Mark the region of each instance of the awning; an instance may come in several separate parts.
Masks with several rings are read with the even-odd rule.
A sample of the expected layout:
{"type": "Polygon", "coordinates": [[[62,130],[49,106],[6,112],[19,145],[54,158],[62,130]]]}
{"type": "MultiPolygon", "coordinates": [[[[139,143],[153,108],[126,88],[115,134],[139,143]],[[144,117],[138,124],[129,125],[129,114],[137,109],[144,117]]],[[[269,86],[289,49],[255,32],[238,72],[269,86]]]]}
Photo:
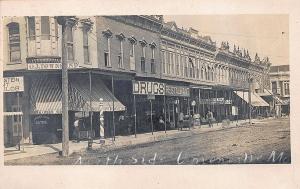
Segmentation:
{"type": "Polygon", "coordinates": [[[273,92],[267,89],[264,89],[265,92],[261,93],[256,93],[260,96],[263,97],[267,96],[271,96],[276,102],[278,104],[283,104],[283,101],[277,96],[273,94],[273,92]]]}
{"type": "MultiPolygon", "coordinates": [[[[47,77],[40,77],[32,79],[32,84],[30,92],[30,97],[31,107],[30,114],[62,114],[62,101],[61,103],[62,96],[61,83],[58,77],[47,77]]],[[[118,101],[104,84],[101,79],[93,79],[92,86],[92,111],[100,111],[100,109],[104,111],[113,111],[113,100],[114,102],[114,111],[124,111],[125,107],[122,103],[118,101]],[[104,106],[100,107],[100,98],[104,99],[103,100],[103,105],[104,106]]],[[[90,111],[90,107],[89,105],[90,99],[89,84],[88,80],[69,78],[69,111],[90,111]]]]}
{"type": "MultiPolygon", "coordinates": [[[[251,105],[257,107],[262,107],[269,106],[269,104],[261,98],[258,94],[254,93],[251,93],[251,105]]],[[[248,92],[244,92],[244,96],[242,91],[235,91],[236,94],[241,98],[245,100],[245,102],[249,103],[248,96],[248,92]]]]}
{"type": "MultiPolygon", "coordinates": [[[[125,110],[125,106],[117,99],[105,85],[101,79],[99,78],[92,78],[92,92],[91,96],[92,108],[93,111],[101,111],[99,110],[108,111],[113,111],[113,105],[114,107],[114,111],[123,111],[125,110]],[[102,107],[100,107],[100,99],[102,99],[102,107]]],[[[90,95],[89,80],[87,79],[76,78],[72,79],[71,84],[72,90],[79,91],[80,95],[83,99],[87,103],[85,109],[87,109],[90,101],[90,95]]]]}

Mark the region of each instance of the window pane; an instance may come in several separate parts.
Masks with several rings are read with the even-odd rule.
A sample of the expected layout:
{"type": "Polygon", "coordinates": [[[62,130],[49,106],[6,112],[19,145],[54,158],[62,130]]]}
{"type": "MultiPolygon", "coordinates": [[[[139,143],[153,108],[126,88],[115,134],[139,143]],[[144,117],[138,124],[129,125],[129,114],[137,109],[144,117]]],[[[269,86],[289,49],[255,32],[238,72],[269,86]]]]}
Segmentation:
{"type": "Polygon", "coordinates": [[[85,63],[89,63],[89,50],[87,46],[85,46],[84,49],[84,61],[85,63]]]}
{"type": "Polygon", "coordinates": [[[68,60],[74,60],[73,53],[73,44],[68,44],[67,50],[68,48],[67,52],[68,60]]]}
{"type": "Polygon", "coordinates": [[[49,17],[47,16],[42,16],[41,19],[41,27],[42,39],[50,39],[50,28],[49,17]]]}
{"type": "Polygon", "coordinates": [[[83,29],[83,44],[84,46],[88,46],[88,34],[86,29],[83,29]]]}

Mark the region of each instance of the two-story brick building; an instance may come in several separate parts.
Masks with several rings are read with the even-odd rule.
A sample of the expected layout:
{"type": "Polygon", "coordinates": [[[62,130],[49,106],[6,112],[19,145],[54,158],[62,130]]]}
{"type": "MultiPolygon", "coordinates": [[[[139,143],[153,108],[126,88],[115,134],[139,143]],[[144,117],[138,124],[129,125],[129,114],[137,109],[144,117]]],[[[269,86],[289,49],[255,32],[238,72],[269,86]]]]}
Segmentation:
{"type": "MultiPolygon", "coordinates": [[[[145,16],[129,15],[127,16],[112,16],[70,17],[66,31],[66,54],[69,70],[69,95],[70,137],[74,129],[73,122],[77,119],[81,120],[81,129],[87,132],[92,129],[96,136],[102,136],[109,137],[114,135],[147,132],[151,131],[153,126],[155,130],[163,129],[158,125],[163,125],[168,128],[177,126],[179,111],[188,116],[193,115],[204,118],[208,110],[213,111],[217,122],[236,114],[238,108],[245,118],[247,105],[243,100],[249,88],[248,82],[250,73],[263,76],[268,70],[263,65],[252,62],[248,52],[235,48],[231,53],[228,42],[223,42],[220,48],[209,36],[201,36],[194,28],[184,29],[178,28],[175,22],[164,22],[163,16],[145,16]]],[[[22,134],[26,143],[46,143],[57,142],[61,140],[61,114],[62,110],[61,99],[62,94],[61,83],[61,74],[62,30],[55,17],[44,16],[28,17],[7,17],[3,18],[4,35],[3,39],[4,53],[3,61],[5,77],[24,78],[24,92],[7,92],[4,96],[4,110],[6,114],[4,126],[5,142],[7,146],[16,144],[22,134]]]]}

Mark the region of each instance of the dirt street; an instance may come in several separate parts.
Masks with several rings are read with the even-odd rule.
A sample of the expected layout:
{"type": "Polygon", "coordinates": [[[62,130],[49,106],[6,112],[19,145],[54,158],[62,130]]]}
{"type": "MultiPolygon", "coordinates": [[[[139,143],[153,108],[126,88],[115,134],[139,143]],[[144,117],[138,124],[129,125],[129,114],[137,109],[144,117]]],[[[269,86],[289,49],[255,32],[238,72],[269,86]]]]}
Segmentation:
{"type": "Polygon", "coordinates": [[[250,126],[249,125],[233,128],[226,129],[199,134],[195,134],[191,136],[153,143],[126,147],[121,149],[111,150],[100,149],[73,154],[67,158],[58,157],[58,154],[51,154],[35,157],[16,160],[5,162],[5,165],[68,165],[77,164],[122,165],[139,165],[143,164],[170,165],[217,164],[233,164],[284,163],[291,163],[290,140],[290,127],[288,118],[270,119],[262,120],[250,126]]]}

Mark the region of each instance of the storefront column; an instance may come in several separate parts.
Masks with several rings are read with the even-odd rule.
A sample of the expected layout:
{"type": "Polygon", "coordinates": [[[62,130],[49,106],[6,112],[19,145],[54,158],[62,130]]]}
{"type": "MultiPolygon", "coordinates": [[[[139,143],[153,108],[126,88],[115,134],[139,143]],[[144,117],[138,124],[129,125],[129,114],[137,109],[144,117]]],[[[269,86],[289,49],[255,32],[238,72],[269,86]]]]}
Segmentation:
{"type": "Polygon", "coordinates": [[[30,93],[29,95],[30,87],[30,78],[26,76],[24,76],[24,90],[22,98],[22,103],[21,101],[22,107],[23,117],[22,121],[24,137],[24,143],[27,143],[32,144],[32,130],[30,122],[30,93]]]}
{"type": "Polygon", "coordinates": [[[112,76],[112,82],[111,80],[112,84],[112,89],[113,99],[112,97],[113,107],[112,117],[113,121],[112,119],[113,129],[113,141],[115,141],[115,114],[114,99],[114,95],[115,97],[114,90],[114,78],[112,74],[111,78],[112,76]]]}

